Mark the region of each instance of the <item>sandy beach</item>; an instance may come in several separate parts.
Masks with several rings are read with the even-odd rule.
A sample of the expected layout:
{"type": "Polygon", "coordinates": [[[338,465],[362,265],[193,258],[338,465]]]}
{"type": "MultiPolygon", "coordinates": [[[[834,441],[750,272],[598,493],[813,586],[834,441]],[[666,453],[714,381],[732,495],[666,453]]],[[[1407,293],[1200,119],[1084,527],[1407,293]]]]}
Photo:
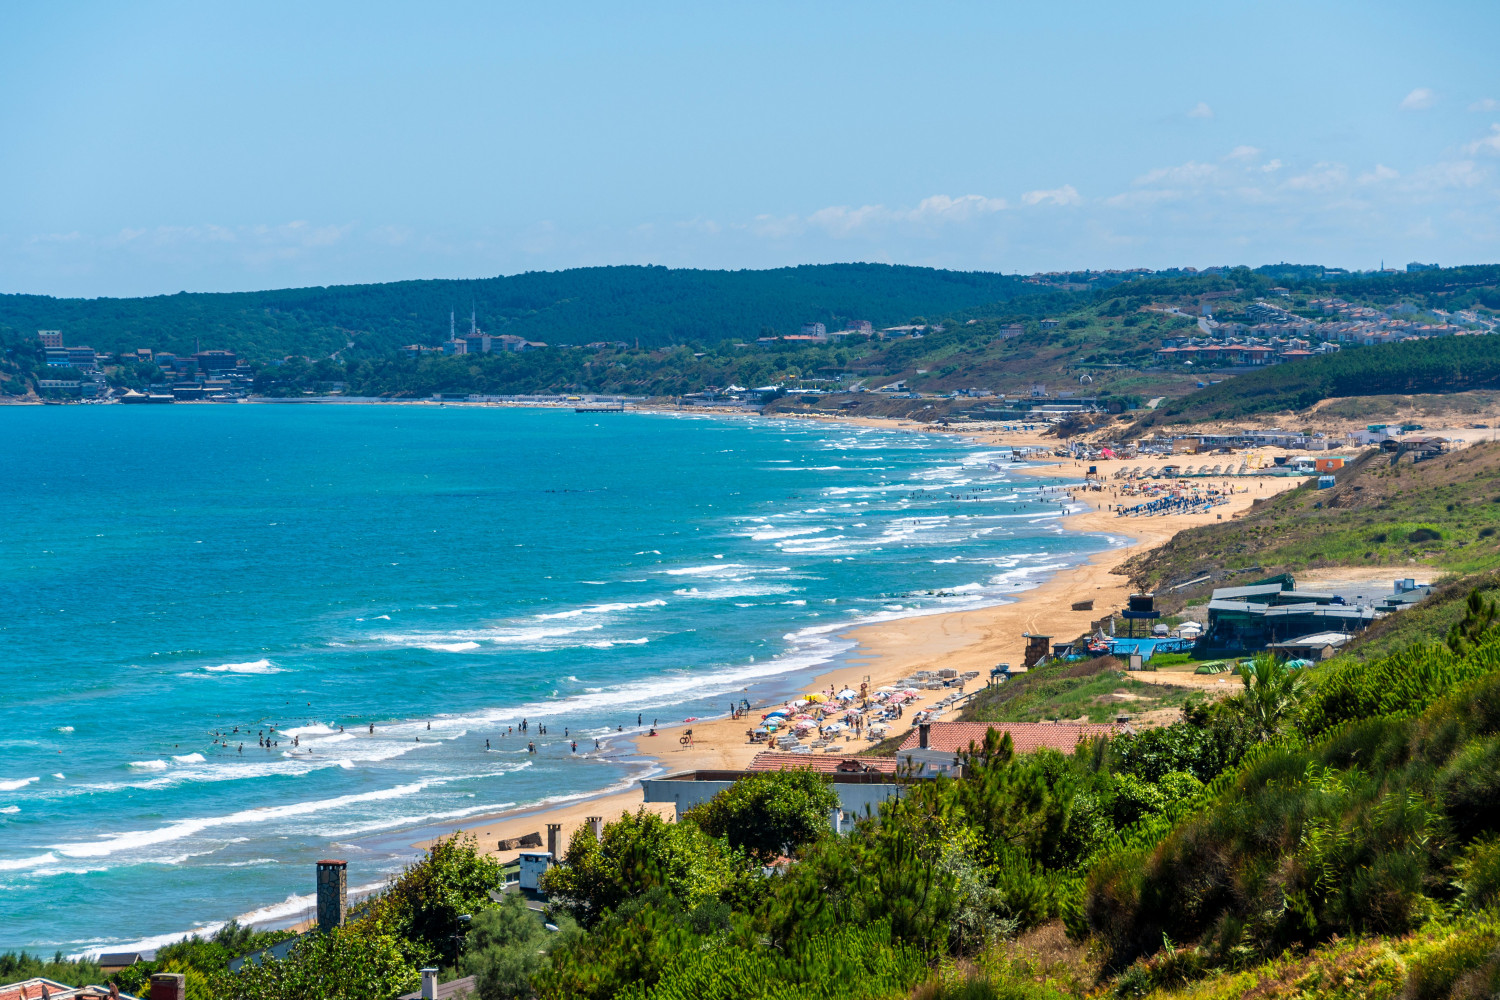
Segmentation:
{"type": "MultiPolygon", "coordinates": [[[[821,673],[801,690],[886,685],[917,670],[979,671],[983,677],[999,662],[1021,667],[1025,631],[1071,638],[1087,630],[1091,622],[1124,605],[1131,589],[1126,578],[1113,571],[1138,548],[1159,546],[1181,529],[1241,515],[1253,502],[1298,485],[1302,480],[1290,477],[1225,479],[1235,490],[1228,502],[1207,512],[1120,518],[1110,510],[1114,472],[1144,463],[1118,460],[1090,462],[1106,486],[1103,491],[1081,489],[1087,467],[1066,458],[1015,470],[1029,475],[1079,479],[1074,506],[1093,506],[1063,519],[1068,530],[1112,536],[1119,544],[1057,574],[1042,585],[1019,594],[1009,603],[962,611],[906,618],[854,627],[846,634],[859,644],[838,667],[821,673]],[[1070,604],[1094,599],[1093,611],[1071,611],[1070,604]]],[[[757,705],[747,718],[694,721],[691,746],[680,742],[682,726],[663,726],[657,737],[639,737],[627,757],[655,761],[665,773],[696,769],[740,769],[767,746],[748,742],[747,730],[758,723],[765,706],[757,705]]],[[[478,838],[480,849],[509,861],[518,851],[495,852],[497,841],[545,831],[547,823],[560,823],[564,845],[589,816],[602,816],[607,823],[643,806],[643,791],[638,783],[625,790],[553,805],[519,810],[463,827],[465,834],[478,838]]],[[[1017,446],[1057,443],[1034,435],[985,433],[962,435],[981,444],[1017,446]]],[[[855,423],[919,431],[939,430],[922,424],[853,418],[855,423]]],[[[913,703],[906,718],[950,692],[927,691],[913,703]]],[[[847,743],[851,755],[871,745],[860,738],[847,743]]],[[[670,818],[671,805],[651,806],[670,818]]]]}

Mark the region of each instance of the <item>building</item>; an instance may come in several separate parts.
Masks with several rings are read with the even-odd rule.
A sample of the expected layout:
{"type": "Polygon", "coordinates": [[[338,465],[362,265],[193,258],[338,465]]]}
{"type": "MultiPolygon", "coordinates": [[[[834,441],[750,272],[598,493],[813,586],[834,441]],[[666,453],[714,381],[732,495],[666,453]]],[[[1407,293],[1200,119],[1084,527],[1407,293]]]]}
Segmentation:
{"type": "Polygon", "coordinates": [[[207,375],[234,371],[238,363],[237,355],[233,352],[225,350],[198,351],[193,357],[199,373],[207,375]]]}
{"type": "Polygon", "coordinates": [[[898,762],[895,758],[872,758],[766,751],[757,755],[744,770],[701,770],[680,772],[642,781],[645,803],[674,803],[677,816],[709,800],[749,774],[777,770],[808,769],[827,776],[839,798],[839,807],[829,819],[837,832],[845,821],[877,810],[882,802],[902,795],[903,786],[897,779],[898,762]]]}
{"type": "Polygon", "coordinates": [[[988,733],[992,730],[1011,737],[1015,753],[1028,753],[1045,748],[1069,755],[1081,742],[1115,735],[1123,729],[1119,724],[946,722],[945,722],[922,723],[909,734],[897,750],[896,758],[899,768],[916,772],[927,770],[946,773],[955,767],[959,755],[974,747],[983,747],[988,733]]]}
{"type": "MultiPolygon", "coordinates": [[[[54,1000],[91,1000],[111,997],[110,989],[102,986],[92,985],[73,987],[40,976],[26,980],[0,986],[0,1000],[40,1000],[44,997],[54,1000]]],[[[136,1000],[136,998],[124,993],[117,993],[121,1000],[136,1000]]]]}
{"type": "Polygon", "coordinates": [[[1213,649],[1252,650],[1314,634],[1335,631],[1346,634],[1361,631],[1381,615],[1373,606],[1349,605],[1342,596],[1331,593],[1296,590],[1294,579],[1287,573],[1245,586],[1214,589],[1208,607],[1208,623],[1204,641],[1213,649]]]}
{"type": "Polygon", "coordinates": [[[62,331],[54,330],[38,330],[38,337],[44,348],[62,348],[64,345],[62,331]]]}
{"type": "Polygon", "coordinates": [[[827,334],[826,325],[821,322],[803,323],[800,330],[801,335],[808,338],[825,339],[827,334]]]}
{"type": "Polygon", "coordinates": [[[421,969],[422,985],[419,990],[401,996],[397,1000],[460,1000],[464,998],[475,1000],[479,997],[476,976],[469,976],[455,979],[445,983],[438,983],[439,970],[430,967],[421,969]]]}

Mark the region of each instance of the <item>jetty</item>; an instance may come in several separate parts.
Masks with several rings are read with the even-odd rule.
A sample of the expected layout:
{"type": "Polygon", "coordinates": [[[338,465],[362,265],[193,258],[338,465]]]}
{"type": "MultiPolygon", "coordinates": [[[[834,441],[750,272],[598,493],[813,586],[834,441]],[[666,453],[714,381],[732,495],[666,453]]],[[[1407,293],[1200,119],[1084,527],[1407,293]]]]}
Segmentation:
{"type": "Polygon", "coordinates": [[[616,413],[625,412],[625,404],[622,402],[615,403],[594,405],[585,405],[574,407],[574,413],[616,413]]]}

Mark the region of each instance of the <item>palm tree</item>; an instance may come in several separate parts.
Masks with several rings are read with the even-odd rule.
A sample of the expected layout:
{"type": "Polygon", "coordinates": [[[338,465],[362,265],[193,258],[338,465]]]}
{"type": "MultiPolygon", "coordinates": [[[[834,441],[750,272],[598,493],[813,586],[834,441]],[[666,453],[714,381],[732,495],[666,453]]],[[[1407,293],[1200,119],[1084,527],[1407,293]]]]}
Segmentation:
{"type": "Polygon", "coordinates": [[[1262,739],[1268,739],[1296,706],[1301,696],[1305,678],[1302,671],[1288,667],[1283,660],[1268,654],[1263,654],[1240,666],[1239,675],[1244,685],[1244,691],[1238,699],[1246,715],[1262,739]]]}

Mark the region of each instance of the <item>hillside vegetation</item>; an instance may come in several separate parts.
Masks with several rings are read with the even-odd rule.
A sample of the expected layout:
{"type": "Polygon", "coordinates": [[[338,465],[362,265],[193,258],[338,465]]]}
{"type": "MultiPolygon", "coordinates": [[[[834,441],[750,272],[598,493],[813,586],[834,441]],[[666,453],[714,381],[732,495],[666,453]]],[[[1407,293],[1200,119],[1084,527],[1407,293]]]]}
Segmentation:
{"type": "MultiPolygon", "coordinates": [[[[1371,662],[1344,657],[1299,672],[1266,657],[1243,667],[1241,691],[1212,705],[1190,703],[1180,723],[1081,745],[1074,753],[1020,753],[997,731],[964,753],[962,777],[920,780],[840,836],[827,827],[833,790],[811,771],[772,772],[741,780],[671,824],[644,810],[573,838],[560,864],[545,875],[547,929],[517,893],[491,897],[502,871],[463,837],[447,839],[354,912],[347,927],[304,938],[287,957],[227,972],[227,957],[270,940],[228,928],[210,941],[187,941],[120,975],[121,985],[138,990],[152,971],[181,971],[200,1000],[388,1000],[415,987],[418,967],[476,976],[481,1000],[903,1000],[1123,997],[1486,997],[1500,985],[1500,609],[1476,594],[1444,640],[1429,637],[1371,662]]],[[[97,968],[58,960],[48,971],[62,978],[97,975],[97,968]]],[[[11,956],[0,963],[35,968],[36,960],[11,956]]]]}
{"type": "Polygon", "coordinates": [[[1169,609],[1218,587],[1235,585],[1281,572],[1333,566],[1390,567],[1392,576],[1467,575],[1500,568],[1500,443],[1482,443],[1416,465],[1373,450],[1336,474],[1336,487],[1318,490],[1315,481],[1257,504],[1241,517],[1184,530],[1163,546],[1131,557],[1122,568],[1139,589],[1158,592],[1169,609]],[[1206,575],[1211,579],[1176,591],[1167,588],[1206,575]]]}
{"type": "Polygon", "coordinates": [[[437,344],[448,336],[450,312],[457,312],[459,331],[467,331],[471,309],[484,330],[548,343],[575,344],[604,340],[652,346],[797,333],[804,322],[823,322],[832,330],[857,319],[888,327],[919,315],[944,315],[1045,291],[1012,275],[875,264],[834,264],[751,271],[719,271],[626,266],[587,268],[470,280],[433,280],[236,293],[191,293],[132,299],[63,299],[26,295],[0,295],[0,327],[31,335],[36,329],[64,329],[69,341],[113,352],[150,348],[189,354],[196,341],[258,359],[300,354],[319,358],[344,349],[349,341],[367,353],[386,353],[408,343],[437,344]]]}
{"type": "Polygon", "coordinates": [[[1500,388],[1500,350],[1490,337],[1453,337],[1375,345],[1253,371],[1167,402],[1138,421],[1138,430],[1156,425],[1230,420],[1260,413],[1304,409],[1327,399],[1391,394],[1451,393],[1500,388]]]}

